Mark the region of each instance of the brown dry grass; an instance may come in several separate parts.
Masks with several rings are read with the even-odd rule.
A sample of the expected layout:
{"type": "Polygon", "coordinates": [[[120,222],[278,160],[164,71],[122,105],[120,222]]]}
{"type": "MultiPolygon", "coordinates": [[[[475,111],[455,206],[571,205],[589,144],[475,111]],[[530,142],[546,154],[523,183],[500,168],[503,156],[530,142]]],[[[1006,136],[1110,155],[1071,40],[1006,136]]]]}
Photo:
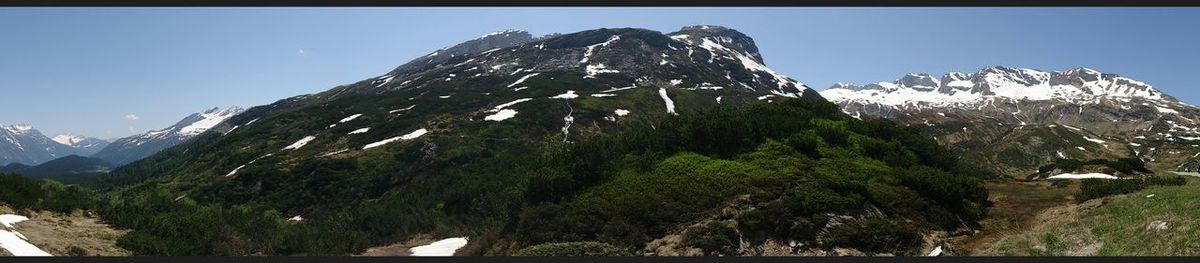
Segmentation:
{"type": "Polygon", "coordinates": [[[129,252],[116,246],[116,240],[129,231],[114,229],[102,222],[96,217],[79,210],[70,214],[59,214],[45,211],[35,212],[22,212],[18,213],[7,207],[0,207],[0,213],[10,213],[19,214],[29,217],[28,221],[17,223],[18,231],[28,238],[30,243],[55,256],[129,256],[129,252]]]}
{"type": "Polygon", "coordinates": [[[985,186],[989,191],[989,200],[995,204],[989,211],[988,217],[981,222],[983,228],[976,234],[954,240],[953,247],[957,254],[978,255],[981,249],[989,247],[1004,237],[1025,231],[1031,228],[1039,222],[1038,215],[1050,208],[1066,205],[1072,202],[1072,194],[1078,190],[1078,183],[1074,183],[1064,186],[1054,186],[1051,182],[1041,181],[1029,182],[1009,180],[986,181],[985,186]]]}

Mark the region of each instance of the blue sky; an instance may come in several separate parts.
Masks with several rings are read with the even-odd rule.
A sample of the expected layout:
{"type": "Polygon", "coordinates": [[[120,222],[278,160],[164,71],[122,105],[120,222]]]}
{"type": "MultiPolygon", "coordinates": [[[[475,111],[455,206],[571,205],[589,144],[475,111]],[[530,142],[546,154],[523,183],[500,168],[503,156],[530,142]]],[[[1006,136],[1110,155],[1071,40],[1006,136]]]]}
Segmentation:
{"type": "Polygon", "coordinates": [[[820,90],[836,82],[862,83],[892,80],[912,71],[938,75],[950,71],[973,71],[996,64],[1058,71],[1083,66],[1142,80],[1187,102],[1200,105],[1200,90],[1193,87],[1193,75],[1200,72],[1200,8],[796,8],[0,8],[0,124],[28,123],[48,134],[71,133],[110,139],[168,126],[190,113],[217,106],[256,106],[291,96],[315,92],[382,74],[413,58],[494,31],[511,28],[527,30],[536,35],[573,32],[602,27],[636,27],[671,32],[690,24],[724,25],[754,37],[769,67],[820,90]]]}

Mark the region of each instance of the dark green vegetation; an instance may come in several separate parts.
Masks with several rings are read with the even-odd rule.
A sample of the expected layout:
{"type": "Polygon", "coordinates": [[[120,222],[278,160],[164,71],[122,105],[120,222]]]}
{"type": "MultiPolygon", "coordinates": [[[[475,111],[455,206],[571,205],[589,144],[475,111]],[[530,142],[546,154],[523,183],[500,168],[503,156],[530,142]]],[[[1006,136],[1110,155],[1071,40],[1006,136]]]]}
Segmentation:
{"type": "Polygon", "coordinates": [[[1054,163],[1039,167],[1038,173],[1049,172],[1058,169],[1064,173],[1072,173],[1087,165],[1101,165],[1116,171],[1128,174],[1141,173],[1153,173],[1145,167],[1145,163],[1141,160],[1137,158],[1130,157],[1128,158],[1120,158],[1116,160],[1094,159],[1085,162],[1080,160],[1070,159],[1056,159],[1054,163]]]}
{"type": "MultiPolygon", "coordinates": [[[[801,241],[884,252],[911,253],[911,237],[928,230],[950,230],[973,225],[983,216],[986,193],[979,181],[951,153],[914,131],[882,120],[860,121],[843,116],[833,104],[816,99],[781,99],[773,103],[737,105],[755,98],[727,95],[721,107],[702,91],[671,90],[671,95],[681,110],[680,116],[667,116],[654,88],[640,88],[618,92],[621,101],[584,96],[572,101],[540,99],[516,105],[518,117],[500,123],[462,120],[473,114],[461,104],[487,105],[487,98],[468,91],[472,85],[450,85],[434,89],[463,99],[453,106],[417,89],[390,96],[354,97],[265,119],[227,135],[210,133],[113,172],[103,184],[113,205],[101,214],[114,225],[135,230],[119,240],[119,245],[141,255],[242,255],[253,254],[318,255],[355,253],[424,232],[439,236],[473,236],[472,242],[493,243],[475,254],[515,254],[519,248],[548,243],[595,241],[611,244],[625,251],[637,251],[645,243],[713,213],[737,196],[748,195],[761,213],[739,231],[758,233],[759,238],[797,238],[801,241]],[[360,112],[365,116],[325,131],[307,147],[257,160],[230,177],[223,176],[238,166],[288,144],[343,117],[360,112]],[[832,237],[818,239],[816,234],[830,219],[825,213],[854,215],[865,207],[878,207],[887,217],[836,228],[832,237]],[[420,128],[430,129],[429,135],[375,149],[323,158],[311,158],[331,148],[353,148],[420,128]],[[559,130],[568,111],[585,131],[573,131],[565,144],[559,130]],[[617,107],[631,109],[635,114],[616,122],[591,121],[608,115],[617,107]],[[364,126],[393,133],[368,133],[361,136],[336,136],[364,126]],[[887,234],[879,239],[861,240],[855,237],[875,230],[887,234]],[[410,105],[418,106],[401,114],[379,113],[410,105]],[[285,218],[303,214],[304,222],[288,222],[285,218]]],[[[587,91],[589,85],[561,75],[527,80],[534,98],[562,94],[562,89],[535,89],[539,86],[574,87],[587,91]]],[[[239,115],[233,123],[250,121],[239,115]]]]}
{"type": "Polygon", "coordinates": [[[1087,179],[1082,182],[1080,190],[1075,196],[1075,200],[1081,203],[1088,200],[1113,195],[1124,194],[1136,192],[1151,186],[1176,186],[1183,185],[1187,183],[1186,179],[1181,176],[1176,176],[1152,176],[1143,178],[1119,180],[1093,179],[1087,179]]]}
{"type": "Polygon", "coordinates": [[[97,177],[103,175],[109,172],[114,166],[103,160],[95,158],[85,157],[74,155],[68,156],[56,159],[34,166],[26,166],[13,164],[3,167],[1,172],[5,172],[23,175],[27,177],[53,179],[67,184],[84,183],[93,181],[97,177]]]}
{"type": "Polygon", "coordinates": [[[550,243],[532,246],[523,249],[514,254],[514,256],[530,256],[543,257],[550,256],[567,257],[600,256],[634,256],[630,252],[605,243],[593,242],[565,242],[563,243],[550,243]]]}
{"type": "MultiPolygon", "coordinates": [[[[665,120],[657,128],[634,129],[620,135],[598,138],[598,144],[577,143],[571,154],[563,154],[560,167],[575,169],[532,178],[528,189],[559,189],[552,194],[526,198],[531,207],[523,210],[514,239],[522,243],[593,240],[634,247],[670,232],[724,205],[737,195],[749,194],[754,210],[738,219],[744,233],[752,233],[762,241],[767,238],[818,243],[816,235],[831,218],[825,214],[855,215],[866,206],[877,206],[888,216],[862,225],[845,225],[859,230],[836,231],[826,245],[859,248],[874,252],[911,253],[914,243],[909,241],[921,231],[933,229],[949,230],[974,225],[983,214],[986,193],[980,181],[964,170],[951,153],[913,131],[885,121],[857,121],[839,113],[832,104],[814,100],[788,100],[765,105],[753,105],[745,109],[722,108],[665,120]],[[888,235],[877,239],[856,239],[868,231],[882,231],[888,235]],[[916,222],[909,226],[898,223],[907,219],[916,222]]],[[[711,224],[685,232],[685,242],[713,252],[737,246],[737,239],[730,226],[711,224]]]]}
{"type": "Polygon", "coordinates": [[[41,179],[32,179],[17,175],[0,173],[0,203],[11,207],[17,210],[45,210],[63,213],[67,213],[79,209],[95,209],[100,205],[95,194],[91,191],[75,185],[65,185],[57,181],[41,179]]]}

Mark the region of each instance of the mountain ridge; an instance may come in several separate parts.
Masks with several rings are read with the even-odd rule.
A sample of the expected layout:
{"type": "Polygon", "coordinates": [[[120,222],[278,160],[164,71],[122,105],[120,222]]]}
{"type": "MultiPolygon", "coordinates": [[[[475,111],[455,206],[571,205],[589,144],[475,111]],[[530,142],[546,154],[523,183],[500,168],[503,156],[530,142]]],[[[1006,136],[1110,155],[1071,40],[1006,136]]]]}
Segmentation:
{"type": "MultiPolygon", "coordinates": [[[[138,160],[162,150],[188,140],[218,126],[227,119],[244,111],[241,107],[231,106],[226,108],[215,107],[198,113],[194,113],[165,128],[134,135],[115,140],[91,156],[104,160],[118,166],[138,160]]],[[[236,127],[229,127],[230,131],[236,127]]]]}
{"type": "Polygon", "coordinates": [[[61,157],[69,155],[89,155],[107,145],[107,141],[93,138],[61,136],[56,136],[52,138],[46,136],[29,124],[16,124],[12,125],[0,125],[0,151],[0,165],[6,165],[12,163],[21,163],[27,165],[37,165],[61,157]],[[59,142],[64,139],[67,143],[59,142]]]}
{"type": "Polygon", "coordinates": [[[1144,160],[1154,170],[1169,169],[1194,157],[1191,153],[1200,152],[1193,141],[1200,140],[1200,108],[1181,101],[1141,81],[1084,67],[1050,72],[1026,68],[994,66],[972,73],[950,72],[939,79],[927,74],[908,74],[894,81],[860,85],[840,83],[820,92],[824,97],[842,106],[844,112],[853,116],[870,116],[890,119],[911,125],[923,125],[927,133],[980,162],[990,163],[993,168],[1011,176],[1020,177],[1057,158],[1089,159],[1094,158],[1113,159],[1130,157],[1144,160]]]}

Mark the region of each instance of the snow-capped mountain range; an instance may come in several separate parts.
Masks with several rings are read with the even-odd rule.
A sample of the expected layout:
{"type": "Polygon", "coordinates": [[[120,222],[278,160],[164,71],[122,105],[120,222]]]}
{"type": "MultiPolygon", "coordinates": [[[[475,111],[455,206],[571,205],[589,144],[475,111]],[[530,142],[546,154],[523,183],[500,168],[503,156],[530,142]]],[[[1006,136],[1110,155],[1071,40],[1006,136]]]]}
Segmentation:
{"type": "Polygon", "coordinates": [[[150,131],[142,134],[122,138],[113,142],[92,156],[109,162],[118,166],[135,161],[185,141],[213,128],[227,119],[245,110],[239,107],[215,108],[190,115],[172,126],[163,129],[150,131]]]}
{"type": "Polygon", "coordinates": [[[94,154],[107,146],[110,142],[106,140],[95,138],[76,135],[62,134],[55,136],[51,139],[58,143],[73,147],[73,148],[80,149],[80,154],[85,156],[94,154]]]}
{"type": "Polygon", "coordinates": [[[6,165],[10,163],[21,163],[27,165],[36,165],[53,159],[70,155],[92,155],[108,144],[108,142],[100,139],[68,135],[58,135],[53,138],[49,138],[28,124],[17,124],[5,126],[0,125],[0,145],[0,165],[6,165]]]}
{"type": "Polygon", "coordinates": [[[1136,156],[1148,162],[1152,168],[1168,169],[1199,152],[1193,145],[1200,144],[1200,109],[1166,94],[1147,83],[1130,78],[1086,68],[1052,71],[1013,67],[994,66],[971,73],[951,72],[937,78],[927,74],[908,74],[894,81],[859,85],[840,83],[820,92],[822,96],[842,106],[844,112],[856,117],[875,116],[921,125],[943,143],[963,151],[964,156],[975,154],[992,155],[981,158],[997,167],[1012,167],[1022,173],[1056,158],[1112,158],[1136,156]]]}
{"type": "Polygon", "coordinates": [[[997,100],[1058,100],[1081,104],[1085,104],[1106,98],[1126,101],[1136,98],[1154,101],[1179,102],[1143,82],[1113,74],[1105,74],[1089,68],[1079,68],[1063,71],[1050,72],[1025,68],[1015,68],[998,66],[984,69],[974,73],[950,72],[937,79],[927,74],[909,74],[892,82],[880,82],[861,86],[839,83],[820,93],[824,96],[836,101],[904,107],[920,107],[967,106],[993,102],[997,100]]]}
{"type": "Polygon", "coordinates": [[[58,158],[74,155],[95,157],[112,163],[119,166],[140,159],[194,137],[211,129],[230,117],[242,112],[243,108],[235,107],[222,108],[214,108],[190,115],[169,127],[123,138],[116,139],[111,142],[105,140],[77,135],[61,134],[51,138],[44,135],[30,125],[24,124],[0,126],[0,162],[0,166],[12,163],[21,163],[28,166],[34,166],[58,158]]]}

